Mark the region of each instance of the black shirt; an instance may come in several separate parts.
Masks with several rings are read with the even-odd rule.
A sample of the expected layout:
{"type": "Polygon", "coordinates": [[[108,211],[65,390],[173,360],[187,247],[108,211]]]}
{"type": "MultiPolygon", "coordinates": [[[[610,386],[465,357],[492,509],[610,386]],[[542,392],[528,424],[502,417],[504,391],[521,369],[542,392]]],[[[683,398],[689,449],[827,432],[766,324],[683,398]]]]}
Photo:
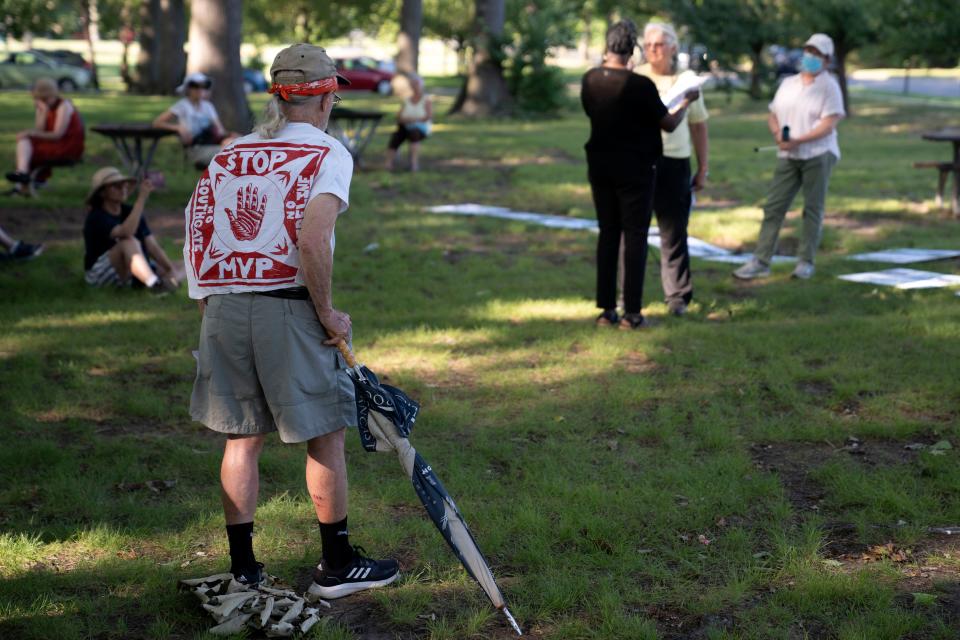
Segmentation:
{"type": "Polygon", "coordinates": [[[629,70],[597,67],[588,71],[582,78],[581,99],[585,111],[591,122],[591,135],[585,146],[589,158],[597,154],[623,156],[638,162],[656,162],[662,154],[662,144],[660,122],[667,112],[652,81],[629,70]]]}
{"type": "MultiPolygon", "coordinates": [[[[85,221],[83,230],[86,250],[84,260],[84,271],[89,270],[100,256],[111,249],[116,241],[110,235],[114,227],[119,225],[131,214],[132,206],[124,204],[121,208],[121,213],[119,217],[111,214],[99,207],[95,207],[89,212],[85,221]]],[[[144,216],[142,214],[135,236],[142,243],[144,239],[152,233],[147,224],[144,216]]]]}

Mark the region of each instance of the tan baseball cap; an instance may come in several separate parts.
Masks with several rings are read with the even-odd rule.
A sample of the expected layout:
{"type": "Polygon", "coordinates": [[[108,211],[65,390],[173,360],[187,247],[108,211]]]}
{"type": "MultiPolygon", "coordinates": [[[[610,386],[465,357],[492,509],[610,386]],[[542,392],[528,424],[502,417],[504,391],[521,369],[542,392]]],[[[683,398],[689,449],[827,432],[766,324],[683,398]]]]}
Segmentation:
{"type": "Polygon", "coordinates": [[[339,86],[350,85],[348,80],[337,73],[335,64],[323,48],[305,43],[298,43],[285,48],[276,55],[270,70],[272,82],[278,84],[292,84],[315,81],[327,78],[336,77],[339,86]]]}
{"type": "Polygon", "coordinates": [[[109,185],[123,182],[136,183],[135,179],[125,175],[114,167],[103,167],[94,173],[91,182],[91,187],[84,202],[89,203],[94,196],[98,193],[100,189],[109,185]]]}

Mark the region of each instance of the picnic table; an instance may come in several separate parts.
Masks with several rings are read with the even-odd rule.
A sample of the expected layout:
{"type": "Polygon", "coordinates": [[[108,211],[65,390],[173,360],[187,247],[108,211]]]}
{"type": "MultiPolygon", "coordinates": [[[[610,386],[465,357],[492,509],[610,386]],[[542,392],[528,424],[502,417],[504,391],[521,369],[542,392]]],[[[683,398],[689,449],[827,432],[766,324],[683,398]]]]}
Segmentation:
{"type": "Polygon", "coordinates": [[[174,131],[155,127],[151,124],[137,123],[125,123],[121,124],[109,124],[93,126],[92,131],[108,137],[114,145],[129,172],[138,179],[144,177],[149,169],[155,152],[160,139],[167,136],[176,135],[174,131]]]}
{"type": "Polygon", "coordinates": [[[357,166],[361,166],[361,155],[373,136],[383,115],[380,111],[365,111],[339,107],[335,107],[332,111],[328,128],[328,133],[342,142],[351,154],[357,166]]]}
{"type": "Polygon", "coordinates": [[[953,174],[953,190],[951,206],[952,211],[955,216],[960,216],[960,128],[946,128],[940,130],[927,132],[921,135],[924,140],[939,142],[951,142],[953,146],[953,162],[917,162],[914,166],[918,168],[936,168],[939,173],[937,196],[937,207],[943,207],[943,193],[948,176],[953,174]]]}

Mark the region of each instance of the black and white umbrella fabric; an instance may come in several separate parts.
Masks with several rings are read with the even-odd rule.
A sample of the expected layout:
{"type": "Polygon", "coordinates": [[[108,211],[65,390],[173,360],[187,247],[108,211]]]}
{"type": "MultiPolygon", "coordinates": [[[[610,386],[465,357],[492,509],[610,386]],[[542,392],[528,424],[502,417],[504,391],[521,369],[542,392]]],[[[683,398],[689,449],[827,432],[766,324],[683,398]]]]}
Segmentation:
{"type": "Polygon", "coordinates": [[[400,390],[390,385],[380,383],[376,375],[365,366],[360,365],[344,341],[338,347],[350,367],[349,374],[355,386],[359,431],[362,444],[367,451],[395,451],[407,476],[411,480],[417,494],[435,525],[470,575],[479,583],[494,606],[503,612],[518,635],[523,635],[510,611],[487,563],[456,505],[430,466],[411,445],[408,439],[420,408],[419,404],[400,390]]]}

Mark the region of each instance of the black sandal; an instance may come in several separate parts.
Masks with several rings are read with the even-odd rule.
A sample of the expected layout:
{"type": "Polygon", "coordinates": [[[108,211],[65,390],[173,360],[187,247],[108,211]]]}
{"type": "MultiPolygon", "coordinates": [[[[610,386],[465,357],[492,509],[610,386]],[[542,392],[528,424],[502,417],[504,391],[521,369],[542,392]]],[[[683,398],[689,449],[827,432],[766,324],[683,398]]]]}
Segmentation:
{"type": "Polygon", "coordinates": [[[597,327],[615,326],[619,321],[619,317],[615,309],[606,309],[596,319],[595,323],[597,327]]]}
{"type": "Polygon", "coordinates": [[[648,326],[648,323],[641,313],[633,313],[631,314],[625,314],[619,323],[619,329],[624,330],[633,330],[642,328],[648,326]]]}

